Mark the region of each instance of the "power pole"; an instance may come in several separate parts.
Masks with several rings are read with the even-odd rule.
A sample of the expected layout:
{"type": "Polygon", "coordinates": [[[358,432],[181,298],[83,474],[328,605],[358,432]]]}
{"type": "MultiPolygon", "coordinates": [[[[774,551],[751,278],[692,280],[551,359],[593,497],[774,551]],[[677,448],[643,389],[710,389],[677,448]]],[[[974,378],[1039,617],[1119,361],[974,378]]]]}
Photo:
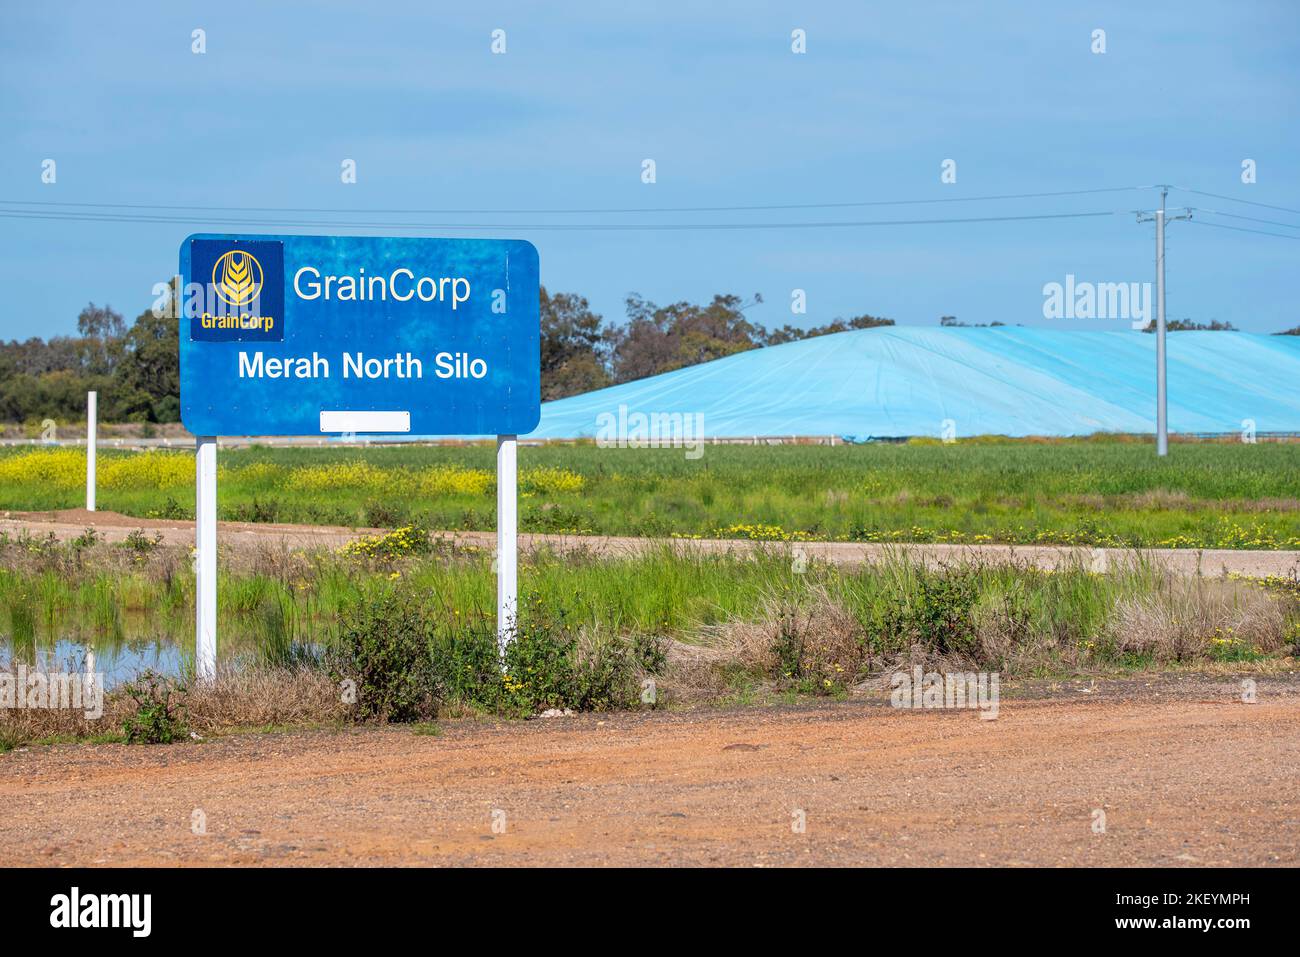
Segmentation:
{"type": "Polygon", "coordinates": [[[1167,402],[1166,347],[1165,278],[1165,225],[1170,220],[1188,220],[1192,218],[1190,208],[1183,215],[1168,217],[1165,210],[1168,187],[1162,185],[1161,208],[1151,215],[1139,213],[1137,219],[1139,223],[1154,221],[1156,225],[1157,350],[1157,456],[1167,456],[1167,402]]]}

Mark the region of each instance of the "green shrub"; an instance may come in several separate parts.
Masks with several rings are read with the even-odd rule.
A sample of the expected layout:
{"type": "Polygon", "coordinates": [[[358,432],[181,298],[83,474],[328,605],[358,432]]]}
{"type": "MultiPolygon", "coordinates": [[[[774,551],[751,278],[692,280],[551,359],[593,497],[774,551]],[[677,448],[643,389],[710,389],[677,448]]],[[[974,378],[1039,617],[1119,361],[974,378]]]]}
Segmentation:
{"type": "Polygon", "coordinates": [[[281,519],[282,511],[282,501],[272,497],[263,497],[254,493],[251,501],[238,503],[227,511],[228,518],[234,521],[258,523],[273,523],[281,519]]]}
{"type": "Polygon", "coordinates": [[[553,708],[583,711],[606,711],[637,706],[639,688],[632,646],[622,638],[581,632],[572,625],[564,608],[550,608],[534,593],[524,600],[515,639],[507,648],[503,703],[507,709],[532,713],[553,708]]]}
{"type": "Polygon", "coordinates": [[[396,528],[409,523],[410,510],[402,501],[373,500],[365,503],[362,510],[364,524],[370,527],[381,528],[396,528]]]}
{"type": "Polygon", "coordinates": [[[535,593],[520,603],[524,611],[520,616],[514,641],[507,647],[505,683],[507,704],[531,712],[554,708],[572,707],[577,683],[575,666],[576,634],[569,628],[564,610],[552,612],[535,593]]]}
{"type": "Polygon", "coordinates": [[[142,529],[135,529],[128,534],[121,546],[131,552],[137,557],[143,558],[156,550],[163,543],[163,536],[161,532],[157,532],[151,537],[142,529]]]}
{"type": "Polygon", "coordinates": [[[937,571],[917,569],[914,586],[899,602],[885,609],[880,625],[885,646],[893,650],[905,650],[917,644],[936,655],[970,656],[977,651],[978,635],[973,611],[980,594],[978,571],[965,569],[945,569],[937,571]]]}
{"type": "Polygon", "coordinates": [[[496,707],[503,693],[502,675],[498,655],[495,625],[490,619],[483,618],[476,622],[469,621],[455,624],[435,635],[432,642],[432,669],[437,681],[437,692],[440,702],[492,709],[496,707]]]}
{"type": "Polygon", "coordinates": [[[94,527],[88,527],[79,535],[69,540],[68,545],[74,551],[90,548],[97,544],[102,539],[100,534],[94,527]]]}
{"type": "Polygon", "coordinates": [[[667,667],[668,638],[660,634],[637,632],[632,639],[632,653],[636,662],[646,674],[657,675],[663,674],[667,667]]]}
{"type": "Polygon", "coordinates": [[[634,708],[638,706],[640,689],[632,646],[626,640],[614,635],[588,635],[578,641],[574,666],[574,685],[569,706],[575,710],[603,712],[634,708]]]}
{"type": "Polygon", "coordinates": [[[123,690],[131,702],[132,712],[124,717],[122,727],[126,743],[168,744],[186,736],[185,717],[185,687],[176,682],[151,670],[145,670],[134,680],[124,685],[123,690]]]}
{"type": "Polygon", "coordinates": [[[359,601],[344,612],[337,642],[328,655],[328,663],[333,680],[356,682],[356,718],[401,722],[429,719],[436,715],[435,683],[430,650],[430,625],[418,605],[410,596],[390,590],[359,601]]]}
{"type": "Polygon", "coordinates": [[[168,494],[165,501],[159,506],[145,511],[145,517],[178,520],[190,520],[194,518],[193,508],[183,504],[168,494]]]}
{"type": "Polygon", "coordinates": [[[615,636],[600,638],[572,627],[564,610],[547,607],[535,595],[525,599],[514,641],[508,646],[504,670],[498,657],[496,628],[490,615],[459,616],[439,626],[445,618],[406,591],[394,590],[361,601],[344,613],[340,634],[326,658],[334,680],[356,682],[356,718],[406,722],[430,719],[449,706],[473,708],[523,717],[549,708],[602,711],[635,706],[638,699],[637,660],[630,642],[615,636]]]}

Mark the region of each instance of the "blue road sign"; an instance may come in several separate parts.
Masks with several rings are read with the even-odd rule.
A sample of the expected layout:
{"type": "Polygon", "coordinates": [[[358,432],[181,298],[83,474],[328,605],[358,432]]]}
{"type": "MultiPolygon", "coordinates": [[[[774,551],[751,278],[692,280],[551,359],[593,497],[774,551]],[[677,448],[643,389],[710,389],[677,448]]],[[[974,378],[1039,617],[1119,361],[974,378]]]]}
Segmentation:
{"type": "Polygon", "coordinates": [[[179,332],[181,419],[195,435],[315,435],[351,432],[465,435],[522,434],[532,431],[540,419],[539,266],[537,250],[527,241],[501,240],[195,234],[180,245],[180,274],[184,284],[179,332]]]}

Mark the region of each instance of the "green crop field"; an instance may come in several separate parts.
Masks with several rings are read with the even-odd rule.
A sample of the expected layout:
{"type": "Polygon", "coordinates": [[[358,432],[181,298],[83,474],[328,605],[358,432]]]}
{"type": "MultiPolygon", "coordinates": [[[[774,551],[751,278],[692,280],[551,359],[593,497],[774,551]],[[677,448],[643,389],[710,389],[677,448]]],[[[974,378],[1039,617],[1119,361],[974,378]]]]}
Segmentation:
{"type": "MultiPolygon", "coordinates": [[[[1300,444],[1176,443],[1163,461],[1146,442],[1081,440],[1037,443],[1008,441],[851,446],[707,446],[699,459],[688,459],[681,450],[603,449],[590,445],[523,447],[520,452],[520,529],[533,532],[802,540],[1047,543],[1149,547],[1300,548],[1300,444]]],[[[483,530],[495,528],[494,451],[487,444],[460,447],[254,448],[221,450],[219,492],[220,518],[226,519],[387,527],[416,523],[432,529],[483,530]]],[[[99,507],[141,517],[189,518],[193,510],[193,458],[188,452],[100,453],[99,507]]],[[[74,450],[9,449],[0,454],[0,510],[42,510],[75,507],[84,503],[84,453],[74,450]]]]}

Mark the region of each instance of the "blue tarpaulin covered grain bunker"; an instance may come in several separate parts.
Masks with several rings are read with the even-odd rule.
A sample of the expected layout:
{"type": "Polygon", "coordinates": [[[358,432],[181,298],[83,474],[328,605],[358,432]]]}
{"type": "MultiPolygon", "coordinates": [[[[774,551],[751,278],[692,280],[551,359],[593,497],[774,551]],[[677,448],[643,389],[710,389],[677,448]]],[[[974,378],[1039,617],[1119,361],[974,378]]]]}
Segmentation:
{"type": "MultiPolygon", "coordinates": [[[[691,413],[703,415],[704,437],[841,436],[860,441],[875,437],[939,436],[947,419],[958,437],[983,434],[1065,436],[1105,432],[1148,433],[1155,425],[1155,335],[1126,330],[1089,332],[1009,327],[981,328],[927,328],[887,327],[834,334],[749,352],[546,404],[533,438],[596,438],[602,415],[691,413]]],[[[1238,433],[1249,419],[1258,432],[1300,432],[1300,337],[1223,332],[1178,332],[1168,334],[1169,427],[1173,433],[1238,433]]]]}

